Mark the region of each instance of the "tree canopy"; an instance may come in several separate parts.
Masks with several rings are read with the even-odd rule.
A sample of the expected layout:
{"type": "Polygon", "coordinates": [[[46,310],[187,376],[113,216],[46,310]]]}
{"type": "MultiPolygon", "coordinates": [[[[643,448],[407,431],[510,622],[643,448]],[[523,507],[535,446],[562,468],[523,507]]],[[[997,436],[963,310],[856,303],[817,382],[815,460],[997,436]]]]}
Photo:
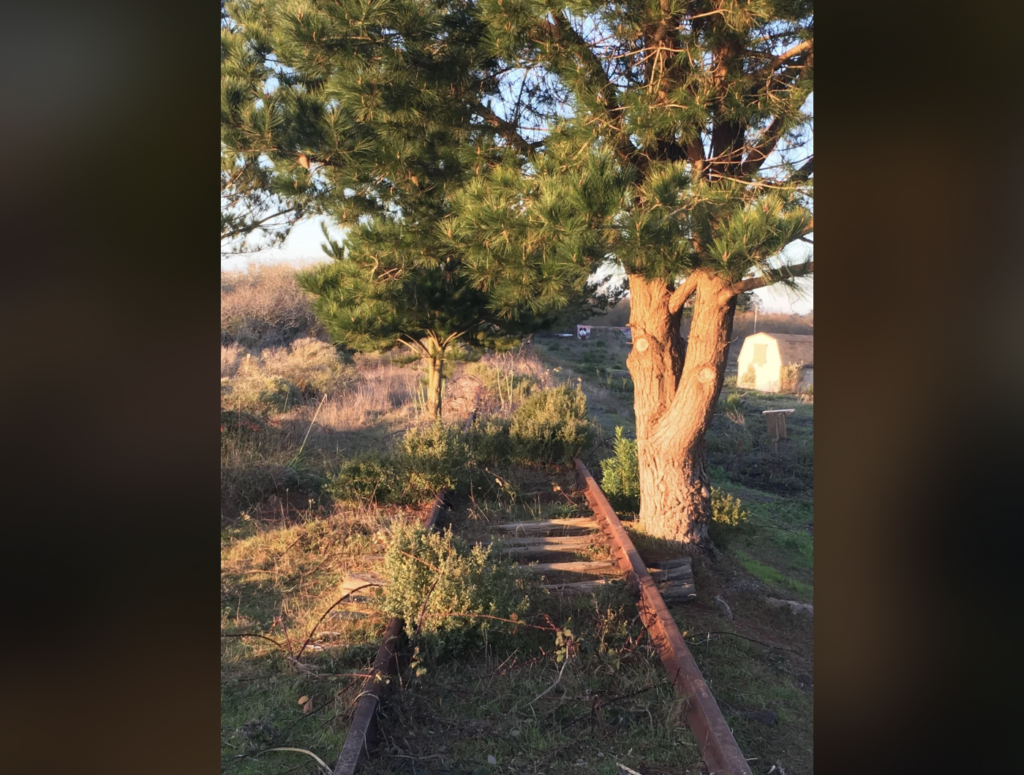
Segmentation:
{"type": "MultiPolygon", "coordinates": [[[[813,229],[809,99],[813,91],[813,3],[806,0],[369,0],[239,0],[228,4],[222,47],[222,141],[226,156],[243,163],[258,159],[269,178],[258,188],[354,227],[346,256],[361,269],[334,268],[340,288],[400,277],[422,277],[426,295],[441,278],[458,278],[460,299],[485,298],[488,314],[518,325],[569,302],[605,261],[621,266],[628,277],[635,345],[628,361],[635,385],[642,522],[662,536],[703,543],[710,514],[709,487],[703,465],[703,439],[722,385],[726,352],[738,295],[813,271],[813,260],[789,267],[778,259],[788,245],[807,237],[813,229]],[[693,303],[690,343],[683,354],[678,337],[680,310],[693,303]]],[[[371,317],[382,322],[399,295],[416,299],[398,282],[386,291],[371,317]]],[[[367,343],[380,332],[366,323],[367,343]]]]}

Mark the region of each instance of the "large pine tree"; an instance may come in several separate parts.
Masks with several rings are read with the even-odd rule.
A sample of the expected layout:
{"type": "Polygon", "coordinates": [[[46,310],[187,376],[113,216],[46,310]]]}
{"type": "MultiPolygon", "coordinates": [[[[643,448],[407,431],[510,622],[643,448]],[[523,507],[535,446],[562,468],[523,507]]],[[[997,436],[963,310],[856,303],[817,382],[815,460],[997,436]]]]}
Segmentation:
{"type": "Polygon", "coordinates": [[[504,115],[529,118],[545,127],[544,145],[533,152],[528,164],[487,169],[463,189],[457,213],[446,224],[450,241],[463,247],[475,280],[509,310],[557,287],[563,268],[568,276],[600,254],[619,262],[628,276],[634,346],[627,363],[634,380],[641,499],[640,522],[653,534],[687,543],[706,544],[711,512],[703,442],[724,380],[727,350],[739,294],[810,273],[813,261],[787,266],[778,258],[787,246],[812,232],[808,99],[812,93],[813,5],[809,0],[620,0],[614,4],[597,0],[479,0],[479,15],[490,27],[493,51],[520,86],[504,115]],[[681,312],[692,303],[692,323],[684,356],[678,334],[681,312]]]}

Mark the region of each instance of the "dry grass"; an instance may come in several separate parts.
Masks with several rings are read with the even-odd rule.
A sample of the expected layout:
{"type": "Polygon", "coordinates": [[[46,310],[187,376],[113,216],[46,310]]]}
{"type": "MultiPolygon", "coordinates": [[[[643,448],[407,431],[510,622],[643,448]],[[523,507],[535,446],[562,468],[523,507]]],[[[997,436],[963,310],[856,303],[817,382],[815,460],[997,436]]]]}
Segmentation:
{"type": "Polygon", "coordinates": [[[247,361],[241,348],[222,347],[222,371],[234,374],[222,384],[225,391],[221,401],[224,407],[270,416],[267,426],[258,433],[226,434],[222,443],[222,518],[232,519],[269,498],[291,492],[304,503],[307,497],[316,497],[323,477],[336,468],[339,457],[388,446],[399,437],[395,434],[422,419],[415,399],[420,375],[412,366],[395,366],[386,355],[355,356],[355,366],[337,371],[338,362],[310,356],[300,339],[297,355],[285,348],[267,349],[260,358],[251,355],[247,361]],[[306,395],[294,390],[286,396],[270,389],[282,383],[274,368],[322,389],[306,395]]]}
{"type": "Polygon", "coordinates": [[[462,372],[478,378],[486,394],[485,405],[480,408],[485,412],[509,416],[514,409],[532,390],[552,387],[555,383],[550,370],[529,349],[521,348],[514,351],[486,354],[478,361],[463,367],[462,372]]]}
{"type": "MultiPolygon", "coordinates": [[[[794,315],[778,313],[758,313],[756,325],[757,332],[767,333],[813,335],[813,312],[803,315],[794,315]]],[[[734,318],[732,338],[741,340],[754,333],[754,312],[749,312],[736,313],[734,318]]]]}
{"type": "Polygon", "coordinates": [[[309,434],[307,446],[334,449],[344,435],[378,426],[383,430],[413,422],[418,418],[415,397],[420,374],[412,368],[396,366],[386,359],[378,356],[356,356],[356,378],[339,390],[328,393],[321,406],[311,402],[296,407],[278,418],[282,425],[304,434],[317,414],[309,434]]]}
{"type": "Polygon", "coordinates": [[[347,505],[332,512],[308,511],[297,519],[266,519],[255,517],[239,521],[222,533],[221,620],[222,647],[221,660],[222,767],[241,774],[278,773],[305,762],[291,754],[266,751],[272,747],[296,747],[311,750],[327,761],[334,761],[343,741],[352,705],[360,690],[385,622],[380,615],[354,619],[341,604],[329,612],[342,596],[342,581],[349,572],[376,570],[379,561],[369,557],[383,550],[379,538],[395,519],[408,520],[400,511],[347,505]]]}
{"type": "Polygon", "coordinates": [[[245,358],[247,351],[244,347],[235,343],[221,346],[221,379],[234,377],[238,372],[245,358]]]}
{"type": "Polygon", "coordinates": [[[237,343],[245,347],[257,350],[267,347],[284,345],[303,337],[322,337],[323,332],[313,313],[309,297],[298,285],[295,278],[296,268],[287,265],[256,266],[247,271],[224,272],[221,276],[221,332],[222,344],[237,343]]]}

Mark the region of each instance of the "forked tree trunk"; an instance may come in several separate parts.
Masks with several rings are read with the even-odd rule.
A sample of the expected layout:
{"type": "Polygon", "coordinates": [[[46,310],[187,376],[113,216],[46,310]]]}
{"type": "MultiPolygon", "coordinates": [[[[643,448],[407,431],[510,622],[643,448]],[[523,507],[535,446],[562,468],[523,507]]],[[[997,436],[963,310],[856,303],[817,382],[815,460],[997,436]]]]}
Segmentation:
{"type": "Polygon", "coordinates": [[[633,378],[640,478],[640,524],[648,533],[671,540],[706,546],[711,515],[710,487],[705,469],[704,435],[711,421],[724,378],[726,355],[737,299],[727,291],[728,282],[712,274],[699,272],[697,276],[691,328],[684,363],[682,342],[679,335],[680,312],[670,313],[669,302],[672,293],[666,282],[629,275],[633,348],[626,362],[633,378]]]}

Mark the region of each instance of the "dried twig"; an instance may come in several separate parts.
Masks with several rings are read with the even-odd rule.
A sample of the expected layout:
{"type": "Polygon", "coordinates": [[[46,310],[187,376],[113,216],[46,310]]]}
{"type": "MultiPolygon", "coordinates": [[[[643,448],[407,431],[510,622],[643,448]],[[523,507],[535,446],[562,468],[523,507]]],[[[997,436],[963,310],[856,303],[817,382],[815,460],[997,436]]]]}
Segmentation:
{"type": "Polygon", "coordinates": [[[320,625],[326,617],[333,609],[347,598],[356,592],[368,587],[380,586],[376,584],[368,583],[351,590],[340,598],[325,611],[307,637],[297,655],[296,659],[301,656],[304,651],[310,643],[313,636],[320,625]]]}

